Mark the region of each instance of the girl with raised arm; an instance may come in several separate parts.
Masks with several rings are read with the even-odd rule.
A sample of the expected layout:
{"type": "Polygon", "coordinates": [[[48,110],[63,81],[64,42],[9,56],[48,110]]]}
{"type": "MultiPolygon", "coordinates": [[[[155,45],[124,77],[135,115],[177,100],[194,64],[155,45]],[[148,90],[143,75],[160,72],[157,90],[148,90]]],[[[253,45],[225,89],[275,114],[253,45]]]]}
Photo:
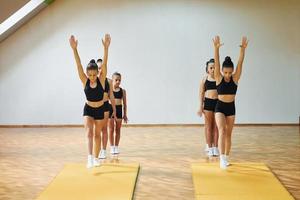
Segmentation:
{"type": "Polygon", "coordinates": [[[234,65],[229,56],[226,56],[225,60],[222,65],[222,74],[220,69],[219,52],[219,48],[223,45],[220,41],[220,37],[216,36],[213,40],[214,45],[215,63],[215,71],[214,71],[216,82],[218,95],[218,99],[217,104],[215,110],[215,116],[218,129],[219,133],[219,139],[220,161],[220,167],[225,170],[229,164],[229,156],[231,148],[231,139],[233,127],[235,119],[235,98],[239,81],[241,76],[242,70],[243,60],[244,62],[245,49],[247,48],[248,42],[247,38],[245,37],[242,38],[242,42],[240,46],[240,54],[239,58],[235,72],[234,71],[234,65]]]}
{"type": "Polygon", "coordinates": [[[86,68],[86,74],[84,72],[79,55],[77,50],[78,42],[72,34],[69,40],[71,48],[72,48],[77,67],[78,74],[83,86],[86,97],[86,101],[83,112],[84,124],[88,141],[88,151],[87,168],[90,168],[94,166],[98,166],[101,164],[97,158],[97,152],[99,152],[100,144],[100,131],[102,130],[104,123],[104,110],[103,101],[105,82],[107,72],[107,68],[108,50],[110,43],[110,37],[107,33],[102,41],[104,49],[104,57],[102,67],[102,72],[100,75],[98,72],[98,67],[94,59],[90,61],[86,68]],[[95,151],[93,155],[93,147],[95,147],[95,151]]]}

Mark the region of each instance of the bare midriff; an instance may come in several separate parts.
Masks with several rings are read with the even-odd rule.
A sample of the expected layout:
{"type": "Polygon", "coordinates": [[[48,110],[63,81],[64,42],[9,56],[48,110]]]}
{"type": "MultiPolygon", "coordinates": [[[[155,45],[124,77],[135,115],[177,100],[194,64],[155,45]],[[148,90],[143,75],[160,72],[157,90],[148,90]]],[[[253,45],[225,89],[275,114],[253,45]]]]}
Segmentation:
{"type": "Polygon", "coordinates": [[[207,90],[205,93],[205,98],[213,99],[217,99],[218,97],[218,95],[217,90],[207,90]]]}
{"type": "Polygon", "coordinates": [[[94,102],[88,101],[86,102],[88,106],[89,105],[91,107],[96,108],[101,107],[103,105],[104,101],[102,100],[100,101],[94,102]]]}
{"type": "Polygon", "coordinates": [[[218,99],[223,102],[228,103],[230,103],[234,101],[235,99],[235,95],[218,95],[218,99]]]}
{"type": "Polygon", "coordinates": [[[122,105],[122,99],[115,99],[115,105],[122,105]]]}

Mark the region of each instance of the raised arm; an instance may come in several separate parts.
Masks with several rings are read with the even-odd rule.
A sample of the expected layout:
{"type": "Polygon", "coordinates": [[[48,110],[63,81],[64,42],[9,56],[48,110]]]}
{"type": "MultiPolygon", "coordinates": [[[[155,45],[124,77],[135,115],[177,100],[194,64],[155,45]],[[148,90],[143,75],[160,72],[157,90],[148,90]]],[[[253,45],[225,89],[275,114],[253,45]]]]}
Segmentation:
{"type": "Polygon", "coordinates": [[[76,62],[78,74],[81,81],[83,85],[85,85],[87,81],[87,77],[85,73],[84,72],[81,62],[77,49],[78,42],[73,35],[72,35],[69,40],[70,45],[73,51],[73,54],[76,62]]]}
{"type": "Polygon", "coordinates": [[[123,118],[125,123],[129,122],[128,121],[127,114],[127,99],[126,90],[123,89],[123,106],[124,114],[123,118]]]}
{"type": "Polygon", "coordinates": [[[218,36],[217,36],[213,39],[214,47],[214,53],[215,65],[214,76],[218,85],[219,81],[220,82],[222,77],[221,76],[220,62],[219,55],[219,50],[222,45],[220,41],[220,37],[218,36]]]}
{"type": "Polygon", "coordinates": [[[199,96],[200,106],[198,112],[197,112],[200,117],[202,117],[204,106],[205,90],[204,86],[205,80],[206,79],[202,79],[200,83],[199,92],[199,96]]]}
{"type": "Polygon", "coordinates": [[[242,70],[243,60],[244,62],[245,51],[247,47],[248,43],[248,41],[247,37],[243,37],[242,40],[242,42],[240,46],[240,53],[239,58],[236,69],[235,73],[233,75],[233,79],[235,83],[239,83],[238,82],[241,76],[242,70]]]}
{"type": "Polygon", "coordinates": [[[108,51],[111,39],[109,34],[106,34],[104,38],[104,41],[102,38],[102,42],[104,49],[104,53],[103,60],[101,68],[102,72],[99,76],[100,81],[103,86],[104,86],[106,77],[107,75],[107,67],[108,55],[108,51]]]}

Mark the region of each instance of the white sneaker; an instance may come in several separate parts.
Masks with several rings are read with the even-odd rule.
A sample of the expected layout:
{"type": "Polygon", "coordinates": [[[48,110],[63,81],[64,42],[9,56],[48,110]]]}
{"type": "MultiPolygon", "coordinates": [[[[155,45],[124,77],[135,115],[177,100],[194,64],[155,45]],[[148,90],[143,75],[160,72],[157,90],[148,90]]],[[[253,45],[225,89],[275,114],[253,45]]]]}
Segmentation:
{"type": "Polygon", "coordinates": [[[213,155],[215,156],[219,156],[219,151],[217,147],[213,147],[213,155]]]}
{"type": "Polygon", "coordinates": [[[106,159],[106,150],[101,150],[100,153],[99,159],[106,159]]]}
{"type": "Polygon", "coordinates": [[[225,155],[220,155],[220,168],[223,169],[227,169],[227,163],[225,155]]]}
{"type": "Polygon", "coordinates": [[[93,162],[95,163],[93,163],[95,167],[101,166],[100,165],[100,160],[96,158],[95,157],[93,162]]]}
{"type": "Polygon", "coordinates": [[[209,147],[208,144],[206,144],[205,149],[204,151],[207,152],[209,151],[209,147]]]}
{"type": "Polygon", "coordinates": [[[110,146],[110,152],[111,154],[115,154],[115,146],[110,146]]]}
{"type": "Polygon", "coordinates": [[[229,155],[224,156],[226,157],[226,165],[229,166],[230,165],[229,160],[229,155]]]}
{"type": "Polygon", "coordinates": [[[87,163],[86,167],[88,168],[92,168],[94,165],[94,156],[92,155],[88,155],[87,163]]]}
{"type": "Polygon", "coordinates": [[[209,148],[207,154],[207,156],[212,157],[214,155],[213,152],[213,148],[209,148]]]}
{"type": "Polygon", "coordinates": [[[119,154],[120,152],[119,151],[119,147],[117,146],[115,146],[115,154],[119,154]]]}

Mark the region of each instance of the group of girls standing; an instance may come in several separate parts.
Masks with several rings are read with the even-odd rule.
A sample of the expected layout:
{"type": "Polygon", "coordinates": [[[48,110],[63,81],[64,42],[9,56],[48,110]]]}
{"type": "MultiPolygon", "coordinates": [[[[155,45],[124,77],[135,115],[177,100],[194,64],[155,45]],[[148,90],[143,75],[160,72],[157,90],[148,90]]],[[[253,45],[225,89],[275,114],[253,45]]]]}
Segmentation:
{"type": "MultiPolygon", "coordinates": [[[[86,68],[86,73],[84,72],[77,49],[78,42],[73,35],[69,40],[73,52],[77,67],[78,74],[83,86],[86,97],[86,101],[83,112],[84,124],[88,141],[88,150],[87,167],[100,166],[100,159],[106,159],[106,150],[108,139],[110,142],[110,153],[113,155],[119,154],[120,133],[123,119],[127,124],[127,110],[126,91],[120,87],[121,81],[121,74],[116,72],[112,75],[112,79],[107,79],[107,69],[108,51],[111,40],[110,35],[106,34],[102,42],[104,50],[103,60],[98,58],[97,62],[93,59],[89,62],[86,68]],[[108,135],[108,128],[109,130],[109,138],[108,135]]],[[[220,41],[220,37],[216,36],[213,40],[214,48],[214,57],[206,62],[206,75],[202,80],[200,84],[200,108],[198,113],[201,117],[204,113],[205,124],[206,148],[208,156],[220,156],[220,167],[225,170],[229,164],[229,156],[231,148],[231,139],[233,127],[235,119],[235,98],[239,81],[241,76],[244,57],[248,42],[247,38],[243,36],[240,48],[240,56],[234,72],[234,65],[230,57],[226,56],[221,69],[219,57],[219,48],[223,45],[220,41]]]]}
{"type": "Polygon", "coordinates": [[[205,124],[204,128],[206,140],[206,150],[208,156],[220,156],[220,168],[225,169],[229,166],[229,156],[231,148],[231,142],[233,126],[235,121],[235,98],[239,81],[241,76],[245,52],[248,44],[247,38],[243,37],[241,42],[239,59],[235,71],[234,70],[234,65],[230,57],[226,56],[221,69],[220,65],[219,52],[220,47],[223,46],[218,35],[213,39],[214,49],[214,58],[213,58],[206,62],[206,76],[200,81],[200,90],[199,94],[200,100],[200,106],[198,113],[200,117],[204,114],[205,124]]]}
{"type": "Polygon", "coordinates": [[[83,86],[86,97],[86,102],[84,106],[83,112],[84,126],[86,131],[88,147],[87,168],[91,168],[95,166],[100,166],[100,159],[106,159],[107,154],[106,151],[108,140],[110,141],[110,153],[113,155],[117,155],[120,153],[119,146],[122,122],[123,120],[127,124],[127,110],[126,91],[120,87],[121,81],[121,73],[116,72],[112,75],[112,79],[107,79],[107,70],[108,52],[111,40],[110,35],[107,33],[102,41],[104,52],[103,59],[98,59],[97,63],[93,58],[88,64],[84,73],[79,54],[77,50],[78,42],[73,35],[70,37],[69,42],[73,52],[77,67],[78,74],[83,86]],[[109,130],[109,138],[108,135],[108,128],[109,130]]]}

